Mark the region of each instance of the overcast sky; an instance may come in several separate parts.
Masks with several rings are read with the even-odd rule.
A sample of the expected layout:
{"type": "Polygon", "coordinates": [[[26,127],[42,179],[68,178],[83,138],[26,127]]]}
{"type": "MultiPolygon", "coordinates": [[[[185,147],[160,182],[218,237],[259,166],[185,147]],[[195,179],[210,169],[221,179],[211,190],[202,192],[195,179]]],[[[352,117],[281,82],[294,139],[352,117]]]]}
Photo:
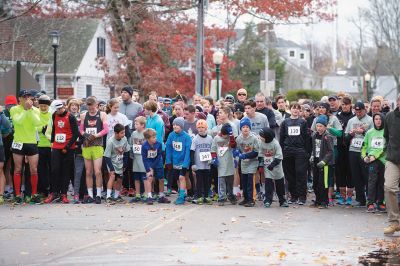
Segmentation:
{"type": "MultiPolygon", "coordinates": [[[[326,43],[334,40],[335,30],[335,22],[322,22],[312,26],[298,25],[281,25],[276,27],[277,36],[300,43],[306,43],[306,41],[311,39],[315,42],[326,43]]],[[[338,0],[338,17],[337,19],[339,40],[344,41],[351,42],[357,34],[356,28],[354,26],[349,20],[353,17],[357,17],[358,8],[368,4],[368,0],[338,0]]],[[[224,21],[224,17],[217,10],[209,8],[206,20],[206,25],[215,24],[219,24],[223,25],[224,21]]],[[[259,21],[249,16],[241,18],[236,28],[244,28],[245,22],[253,21],[256,23],[259,21]]]]}

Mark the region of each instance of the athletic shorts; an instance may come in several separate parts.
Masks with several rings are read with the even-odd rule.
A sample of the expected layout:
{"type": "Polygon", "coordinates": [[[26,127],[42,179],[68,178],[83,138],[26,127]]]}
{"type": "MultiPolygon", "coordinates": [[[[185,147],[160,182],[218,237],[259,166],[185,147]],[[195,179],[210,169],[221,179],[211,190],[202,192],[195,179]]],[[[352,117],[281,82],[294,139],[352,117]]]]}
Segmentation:
{"type": "MultiPolygon", "coordinates": [[[[157,169],[153,169],[153,176],[155,180],[163,180],[164,178],[164,169],[162,168],[155,168],[157,169]]],[[[147,180],[147,177],[145,173],[143,181],[144,180],[147,180]]]]}
{"type": "Polygon", "coordinates": [[[103,157],[104,151],[103,147],[101,146],[92,146],[90,147],[83,147],[82,150],[82,155],[84,159],[91,160],[96,160],[103,157]]]}
{"type": "Polygon", "coordinates": [[[132,178],[136,181],[147,180],[147,178],[146,173],[138,172],[133,172],[132,178]]]}
{"type": "Polygon", "coordinates": [[[0,162],[5,162],[5,157],[4,146],[2,145],[0,145],[0,162]]]}
{"type": "Polygon", "coordinates": [[[37,155],[38,153],[38,149],[37,144],[29,144],[25,143],[20,145],[15,143],[13,143],[12,146],[12,153],[20,155],[30,156],[37,155]]]}

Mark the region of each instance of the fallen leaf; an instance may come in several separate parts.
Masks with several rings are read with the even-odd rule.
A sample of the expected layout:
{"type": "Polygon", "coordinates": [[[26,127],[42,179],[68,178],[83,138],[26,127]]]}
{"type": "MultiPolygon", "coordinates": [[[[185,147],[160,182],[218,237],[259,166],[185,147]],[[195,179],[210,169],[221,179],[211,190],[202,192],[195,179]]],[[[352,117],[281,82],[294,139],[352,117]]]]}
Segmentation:
{"type": "Polygon", "coordinates": [[[284,259],[287,255],[285,252],[281,251],[279,253],[279,258],[280,260],[284,259]]]}
{"type": "Polygon", "coordinates": [[[272,254],[268,251],[265,251],[263,255],[267,257],[268,257],[272,254]]]}

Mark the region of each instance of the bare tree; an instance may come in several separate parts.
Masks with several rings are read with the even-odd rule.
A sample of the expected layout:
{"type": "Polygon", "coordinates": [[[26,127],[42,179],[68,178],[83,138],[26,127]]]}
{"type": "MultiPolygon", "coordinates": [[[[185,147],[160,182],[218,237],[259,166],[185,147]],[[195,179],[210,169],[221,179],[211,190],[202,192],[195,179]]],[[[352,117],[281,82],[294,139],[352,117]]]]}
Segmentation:
{"type": "Polygon", "coordinates": [[[396,0],[369,0],[371,6],[362,10],[363,17],[370,25],[370,29],[373,35],[373,39],[377,48],[382,67],[384,67],[392,74],[396,83],[397,91],[400,94],[400,1],[396,0]]]}

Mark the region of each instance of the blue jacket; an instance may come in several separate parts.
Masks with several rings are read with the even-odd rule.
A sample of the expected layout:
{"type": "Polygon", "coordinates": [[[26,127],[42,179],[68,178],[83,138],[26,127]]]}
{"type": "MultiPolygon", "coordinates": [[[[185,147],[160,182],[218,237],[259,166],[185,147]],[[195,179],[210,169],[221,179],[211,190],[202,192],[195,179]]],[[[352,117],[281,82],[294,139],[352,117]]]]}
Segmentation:
{"type": "Polygon", "coordinates": [[[185,132],[183,131],[178,134],[174,132],[171,132],[167,139],[166,146],[166,164],[171,164],[175,167],[189,168],[190,164],[190,151],[192,140],[190,136],[185,132]]]}
{"type": "Polygon", "coordinates": [[[146,140],[142,146],[142,150],[141,151],[143,162],[146,172],[150,172],[150,168],[155,169],[159,168],[163,168],[163,161],[162,152],[163,154],[162,147],[162,143],[158,142],[158,141],[152,146],[151,147],[147,140],[146,140]]]}
{"type": "Polygon", "coordinates": [[[156,138],[158,142],[162,143],[162,147],[164,151],[164,134],[165,132],[164,123],[162,119],[158,114],[154,114],[154,116],[153,117],[147,116],[146,119],[146,128],[151,128],[155,130],[156,132],[156,138]]]}

